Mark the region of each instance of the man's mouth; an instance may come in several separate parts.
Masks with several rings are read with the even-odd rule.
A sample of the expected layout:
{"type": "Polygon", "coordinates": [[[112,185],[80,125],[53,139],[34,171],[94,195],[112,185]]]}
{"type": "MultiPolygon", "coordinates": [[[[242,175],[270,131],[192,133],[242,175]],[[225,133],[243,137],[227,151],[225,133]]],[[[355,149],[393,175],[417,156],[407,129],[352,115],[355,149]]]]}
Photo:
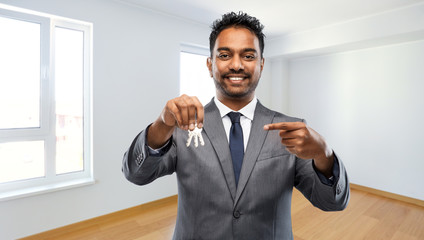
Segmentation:
{"type": "Polygon", "coordinates": [[[233,84],[240,84],[244,81],[249,78],[249,75],[245,74],[227,74],[223,77],[233,84]]]}
{"type": "Polygon", "coordinates": [[[243,77],[228,77],[229,80],[234,81],[241,81],[245,78],[243,77]]]}
{"type": "Polygon", "coordinates": [[[251,77],[250,74],[249,74],[245,72],[240,71],[238,72],[230,72],[223,74],[223,78],[231,84],[238,85],[243,84],[243,82],[244,82],[251,77]]]}

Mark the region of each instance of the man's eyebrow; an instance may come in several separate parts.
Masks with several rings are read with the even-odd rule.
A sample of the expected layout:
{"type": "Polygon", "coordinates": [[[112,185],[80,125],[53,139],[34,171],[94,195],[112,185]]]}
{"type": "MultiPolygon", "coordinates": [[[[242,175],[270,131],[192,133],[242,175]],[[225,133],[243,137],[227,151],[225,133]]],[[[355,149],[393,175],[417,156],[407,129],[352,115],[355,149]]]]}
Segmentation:
{"type": "Polygon", "coordinates": [[[226,47],[221,47],[216,50],[218,51],[230,51],[230,48],[226,47]]]}
{"type": "Polygon", "coordinates": [[[253,48],[246,48],[242,50],[244,51],[242,52],[255,52],[256,54],[257,50],[253,48]]]}
{"type": "MultiPolygon", "coordinates": [[[[241,50],[243,51],[241,52],[253,52],[257,53],[257,50],[253,48],[245,48],[241,50]]],[[[231,49],[227,47],[221,47],[216,50],[218,51],[231,51],[231,49]]]]}

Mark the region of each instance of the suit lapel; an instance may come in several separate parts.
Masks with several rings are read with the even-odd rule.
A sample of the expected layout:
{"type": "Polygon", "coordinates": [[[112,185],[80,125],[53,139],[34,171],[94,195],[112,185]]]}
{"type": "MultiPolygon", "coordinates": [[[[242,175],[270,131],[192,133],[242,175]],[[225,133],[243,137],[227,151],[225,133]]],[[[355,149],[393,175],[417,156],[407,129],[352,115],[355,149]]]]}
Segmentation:
{"type": "MultiPolygon", "coordinates": [[[[252,123],[250,135],[247,146],[243,161],[243,163],[237,188],[236,197],[234,203],[235,206],[240,197],[247,183],[263,145],[268,131],[263,130],[263,125],[271,123],[274,116],[274,113],[266,108],[258,102],[255,111],[254,118],[252,123]]],[[[229,161],[231,162],[231,158],[229,161]]]]}
{"type": "Polygon", "coordinates": [[[204,125],[203,130],[208,137],[215,151],[218,156],[221,166],[223,172],[230,192],[234,201],[236,194],[236,186],[235,182],[232,162],[231,155],[228,142],[220,113],[213,100],[205,106],[204,110],[205,114],[204,125]]]}

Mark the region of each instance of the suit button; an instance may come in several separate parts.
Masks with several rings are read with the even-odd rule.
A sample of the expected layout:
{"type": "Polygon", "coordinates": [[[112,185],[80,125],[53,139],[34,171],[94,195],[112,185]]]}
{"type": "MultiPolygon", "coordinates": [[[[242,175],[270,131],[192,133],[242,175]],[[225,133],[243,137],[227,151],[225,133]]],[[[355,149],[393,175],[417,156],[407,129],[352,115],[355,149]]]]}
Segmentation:
{"type": "Polygon", "coordinates": [[[340,185],[337,185],[336,189],[336,193],[337,195],[341,194],[342,190],[340,185]]]}
{"type": "Polygon", "coordinates": [[[234,211],[233,214],[234,218],[238,219],[239,217],[240,219],[241,213],[238,211],[234,211]]]}

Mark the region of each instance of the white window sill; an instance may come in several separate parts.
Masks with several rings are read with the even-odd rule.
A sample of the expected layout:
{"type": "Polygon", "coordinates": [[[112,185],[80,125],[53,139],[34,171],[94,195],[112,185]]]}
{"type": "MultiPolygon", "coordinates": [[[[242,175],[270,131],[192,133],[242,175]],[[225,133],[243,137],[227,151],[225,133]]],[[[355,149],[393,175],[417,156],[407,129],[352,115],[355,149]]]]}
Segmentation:
{"type": "Polygon", "coordinates": [[[7,201],[20,198],[37,195],[45,193],[74,188],[94,184],[95,180],[92,178],[82,178],[84,179],[68,180],[70,181],[59,182],[47,185],[40,186],[10,191],[0,193],[0,201],[7,201]]]}

